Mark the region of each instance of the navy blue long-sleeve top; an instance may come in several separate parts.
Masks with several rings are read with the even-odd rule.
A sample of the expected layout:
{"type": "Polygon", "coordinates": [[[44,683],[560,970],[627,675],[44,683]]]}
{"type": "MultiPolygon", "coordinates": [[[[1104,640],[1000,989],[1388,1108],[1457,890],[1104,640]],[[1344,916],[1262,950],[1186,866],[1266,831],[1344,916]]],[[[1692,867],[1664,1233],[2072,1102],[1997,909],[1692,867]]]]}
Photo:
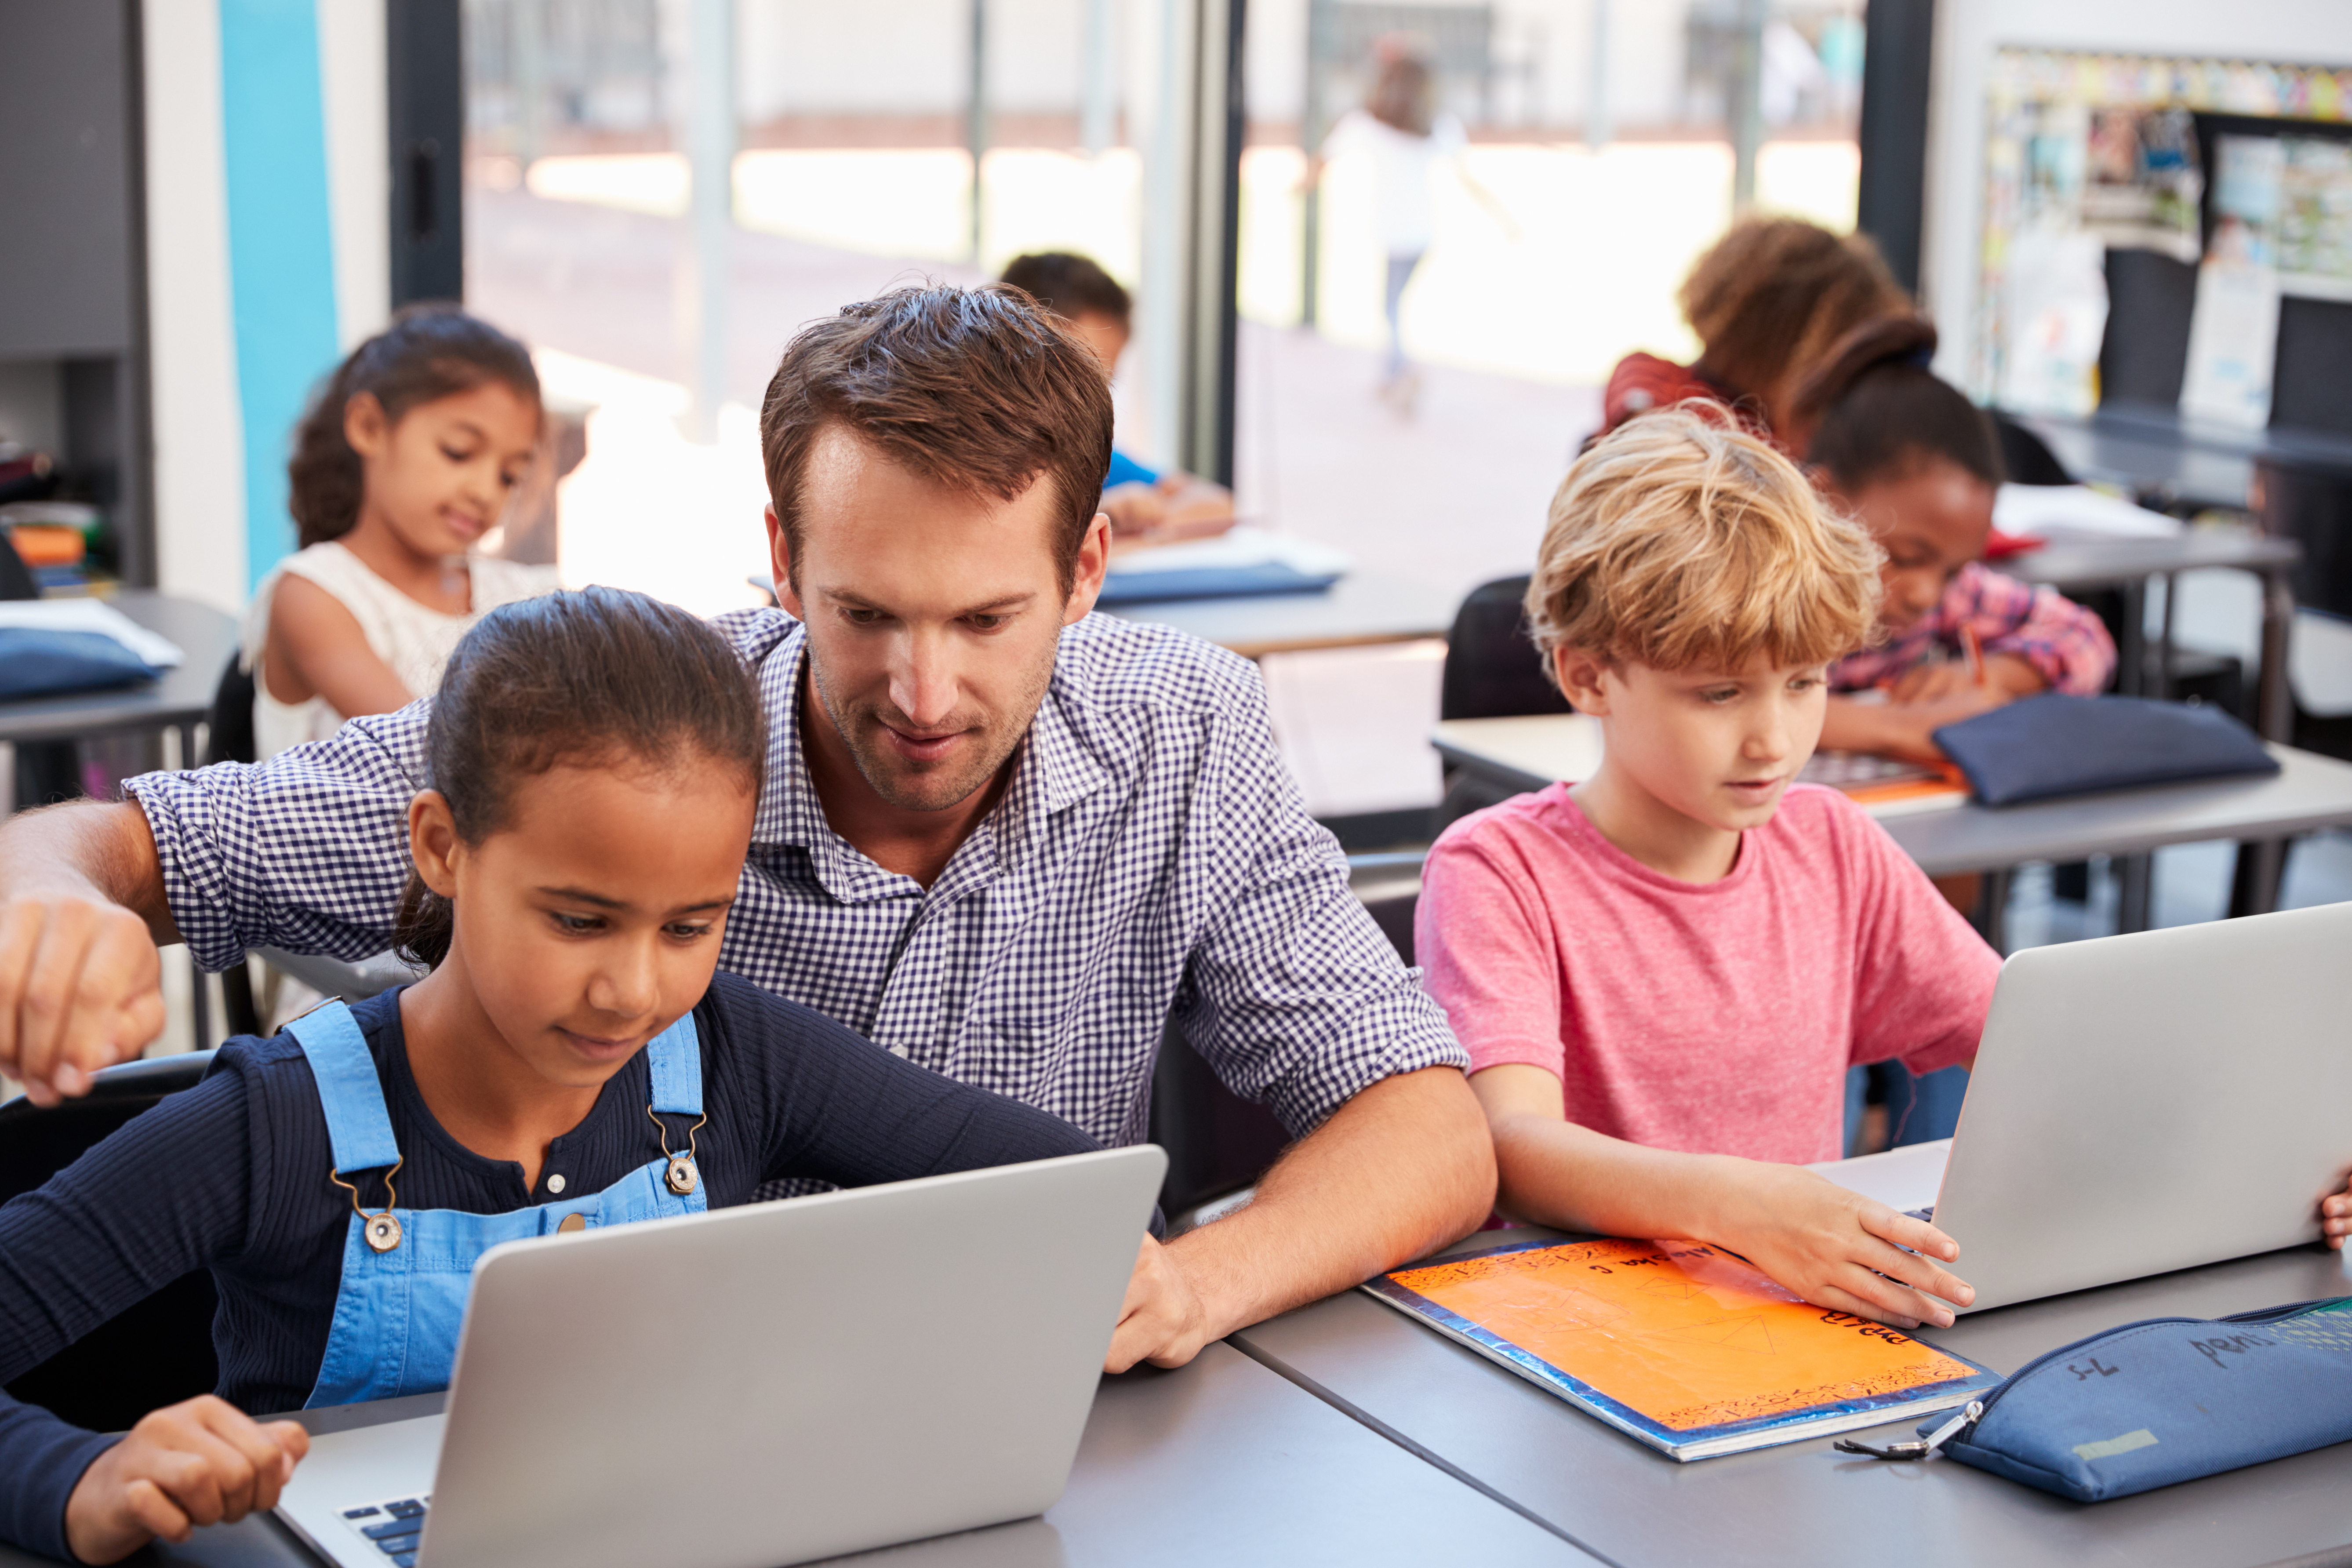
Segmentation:
{"type": "MultiPolygon", "coordinates": [[[[214,1328],[222,1397],[253,1415],[298,1408],[309,1398],[326,1350],[352,1203],[331,1181],[329,1130],[307,1059],[290,1036],[228,1042],[201,1083],[136,1117],[39,1189],[0,1206],[0,1384],[11,1381],[164,1285],[198,1268],[213,1271],[220,1303],[214,1328]]],[[[817,1013],[722,973],[695,1008],[708,1119],[695,1141],[709,1206],[745,1204],[763,1181],[808,1176],[851,1187],[1078,1152],[1097,1147],[1088,1135],[1050,1114],[940,1076],[880,1049],[817,1013]]],[[[473,1153],[439,1127],[411,1076],[395,991],[352,1008],[374,1060],[404,1164],[397,1182],[401,1207],[497,1214],[552,1201],[551,1177],[571,1195],[597,1193],[662,1153],[643,1051],[606,1083],[588,1117],[549,1147],[537,1190],[526,1189],[520,1165],[473,1153]]],[[[65,1558],[64,1507],[81,1474],[114,1439],[85,1432],[0,1393],[0,1541],[65,1558]]],[[[382,1201],[373,1177],[365,1179],[371,1209],[382,1201]]]]}

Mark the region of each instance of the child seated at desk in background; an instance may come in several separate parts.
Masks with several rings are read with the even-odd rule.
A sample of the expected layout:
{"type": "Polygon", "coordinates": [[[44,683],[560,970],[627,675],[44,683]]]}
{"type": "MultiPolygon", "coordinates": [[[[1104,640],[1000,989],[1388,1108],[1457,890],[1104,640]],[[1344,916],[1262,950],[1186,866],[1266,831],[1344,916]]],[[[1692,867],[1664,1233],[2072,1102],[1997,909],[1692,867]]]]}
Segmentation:
{"type": "MultiPolygon", "coordinates": [[[[454,650],[431,717],[428,788],[407,808],[413,875],[401,909],[405,948],[434,966],[429,978],[349,1006],[331,1002],[273,1039],[231,1039],[200,1084],[135,1118],[37,1190],[0,1206],[0,1383],[8,1383],[174,1279],[207,1268],[218,1286],[219,1392],[154,1411],[121,1438],[85,1432],[0,1393],[0,1541],[88,1563],[113,1563],[148,1542],[271,1507],[308,1443],[295,1423],[257,1424],[254,1414],[395,1397],[446,1387],[474,1262],[497,1241],[745,1204],[764,1181],[809,1176],[851,1186],[1088,1152],[1095,1141],[1061,1119],[908,1063],[805,1007],[715,970],[751,833],[766,742],[755,679],[722,636],[688,614],[633,594],[594,588],[499,608],[454,650]]],[[[692,1289],[680,1287],[681,1327],[691,1327],[692,1289]]],[[[43,1079],[47,1060],[11,1064],[43,1079]]]]}
{"type": "Polygon", "coordinates": [[[1669,409],[1627,423],[1580,458],[1554,498],[1527,609],[1555,682],[1605,733],[1604,760],[1591,779],[1522,795],[1455,822],[1429,854],[1415,927],[1427,984],[1465,1046],[1496,1143],[1504,1213],[1568,1229],[1707,1241],[1735,1249],[1806,1300],[1906,1325],[1950,1318],[1912,1287],[1965,1305],[1972,1292],[1943,1268],[1958,1251],[1944,1233],[1798,1168],[1843,1153],[1843,1085],[1851,1065],[1894,1058],[1925,1073],[1973,1058],[2000,961],[1874,820],[1836,791],[1791,782],[1816,745],[1832,662],[1864,643],[1877,615],[1879,552],[1861,528],[1830,508],[1794,465],[1761,439],[1699,412],[1669,409]]]}
{"type": "MultiPolygon", "coordinates": [[[[1112,521],[1116,550],[1212,536],[1231,527],[1234,520],[1232,493],[1223,486],[1174,469],[1160,473],[1114,447],[1099,506],[1112,521]]],[[[1021,255],[1007,265],[1001,281],[1024,292],[1074,328],[1093,351],[1107,376],[1114,376],[1131,334],[1131,301],[1128,290],[1091,258],[1071,252],[1041,252],[1021,255]]]]}
{"type": "Polygon", "coordinates": [[[1925,367],[1937,342],[1934,325],[1916,317],[1872,321],[1852,333],[1795,394],[1794,404],[1813,428],[1809,456],[1816,477],[1837,502],[1864,523],[1885,552],[1879,618],[1886,641],[1839,659],[1829,673],[1832,690],[1820,743],[1826,748],[1939,760],[1932,731],[2019,698],[2050,689],[2085,696],[2104,689],[2117,662],[2114,641],[2096,615],[2046,586],[2031,586],[1982,565],[2002,471],[1996,436],[1985,413],[1925,367]],[[1974,679],[1962,651],[1969,632],[1981,648],[1981,679],[1974,679]],[[1883,690],[1884,701],[1862,701],[1851,693],[1883,690]]]}
{"type": "Polygon", "coordinates": [[[537,451],[543,420],[539,383],[528,350],[514,339],[446,304],[407,308],[348,357],[325,384],[297,430],[288,497],[301,549],[274,567],[256,589],[245,626],[243,662],[253,678],[257,759],[332,735],[347,718],[394,711],[433,689],[459,638],[487,609],[554,589],[555,570],[474,554],[473,548],[498,521],[537,451]]]}

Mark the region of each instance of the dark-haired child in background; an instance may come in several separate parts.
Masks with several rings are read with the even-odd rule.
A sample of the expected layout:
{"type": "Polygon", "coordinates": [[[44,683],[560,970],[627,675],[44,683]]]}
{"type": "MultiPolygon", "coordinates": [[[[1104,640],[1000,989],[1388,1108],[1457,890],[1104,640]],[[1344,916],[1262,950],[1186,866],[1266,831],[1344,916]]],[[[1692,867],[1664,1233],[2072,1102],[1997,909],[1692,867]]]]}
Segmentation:
{"type": "MultiPolygon", "coordinates": [[[[1223,533],[1234,521],[1232,493],[1223,486],[1178,470],[1158,471],[1115,447],[1099,505],[1112,521],[1116,547],[1157,544],[1223,533]]],[[[1072,252],[1039,252],[1018,256],[1006,267],[1001,281],[1024,292],[1075,330],[1095,353],[1108,376],[1113,376],[1131,336],[1132,303],[1129,291],[1091,258],[1072,252]]]]}
{"type": "Polygon", "coordinates": [[[0,1394],[0,1541],[89,1563],[119,1561],[150,1540],[270,1508],[308,1444],[295,1423],[257,1424],[254,1413],[401,1396],[446,1386],[473,1263],[499,1240],[745,1204],[763,1182],[807,1176],[851,1186],[1081,1152],[1097,1145],[1067,1121],[896,1058],[815,1012],[715,969],[751,835],[767,739],[755,679],[723,637],[685,612],[616,590],[589,589],[498,609],[456,648],[430,715],[428,788],[407,803],[411,879],[400,910],[404,945],[436,966],[427,979],[348,1007],[330,1003],[274,1039],[231,1039],[200,1085],[133,1120],[42,1186],[0,1208],[0,1383],[9,1382],[184,1272],[210,1268],[219,1291],[219,1392],[153,1412],[120,1437],[85,1432],[0,1394]]]}
{"type": "Polygon", "coordinates": [[[1880,644],[1839,660],[1831,672],[1832,692],[1821,745],[1935,761],[1942,755],[1931,736],[1936,728],[2044,689],[2087,695],[2104,689],[2116,664],[2114,642],[2096,615],[2045,586],[2032,586],[1983,566],[2002,470],[1996,435],[1985,414],[1925,366],[1937,342],[1933,324],[1907,316],[1870,322],[1850,332],[1791,397],[1798,418],[1812,429],[1809,457],[1817,479],[1867,527],[1885,552],[1880,644]],[[1983,654],[1982,680],[1972,676],[1964,651],[1964,627],[1973,632],[1983,654]],[[1857,700],[1864,690],[1884,691],[1884,701],[1857,700]]]}
{"type": "Polygon", "coordinates": [[[289,499],[301,550],[279,563],[256,588],[245,627],[244,662],[255,679],[254,727],[258,758],[331,735],[346,718],[394,711],[434,687],[453,647],[483,611],[554,588],[554,570],[478,555],[473,548],[498,521],[538,449],[542,420],[540,384],[525,346],[451,306],[413,307],[352,353],[326,383],[297,431],[289,499]]]}

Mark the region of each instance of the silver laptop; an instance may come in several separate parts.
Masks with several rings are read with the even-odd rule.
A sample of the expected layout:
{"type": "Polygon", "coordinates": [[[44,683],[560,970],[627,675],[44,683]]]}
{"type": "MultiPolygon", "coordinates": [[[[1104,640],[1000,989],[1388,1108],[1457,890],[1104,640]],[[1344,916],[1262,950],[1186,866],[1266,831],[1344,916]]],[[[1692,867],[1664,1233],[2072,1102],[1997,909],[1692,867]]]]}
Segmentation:
{"type": "Polygon", "coordinates": [[[2352,902],[2026,950],[2004,963],[1938,1190],[1929,1146],[1816,1170],[1906,1208],[1934,1189],[1933,1222],[1961,1245],[1955,1270],[1977,1289],[1973,1311],[2319,1240],[2317,1202],[2352,1170],[2352,902]]]}
{"type": "Polygon", "coordinates": [[[314,1548],[342,1568],[767,1568],[1039,1514],[1064,1489],[1167,1159],[1148,1145],[501,1245],[478,1266],[446,1413],[318,1436],[277,1510],[314,1548]]]}

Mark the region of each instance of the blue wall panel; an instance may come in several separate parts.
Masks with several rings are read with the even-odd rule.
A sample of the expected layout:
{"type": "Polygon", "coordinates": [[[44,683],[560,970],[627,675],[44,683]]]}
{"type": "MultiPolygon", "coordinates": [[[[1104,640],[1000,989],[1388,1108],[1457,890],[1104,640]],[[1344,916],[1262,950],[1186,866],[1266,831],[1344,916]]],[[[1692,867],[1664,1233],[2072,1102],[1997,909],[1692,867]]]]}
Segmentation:
{"type": "Polygon", "coordinates": [[[294,532],[287,504],[286,466],[293,430],[312,389],[335,366],[339,347],[316,0],[219,0],[224,139],[234,333],[244,434],[249,587],[292,548],[294,532]]]}

